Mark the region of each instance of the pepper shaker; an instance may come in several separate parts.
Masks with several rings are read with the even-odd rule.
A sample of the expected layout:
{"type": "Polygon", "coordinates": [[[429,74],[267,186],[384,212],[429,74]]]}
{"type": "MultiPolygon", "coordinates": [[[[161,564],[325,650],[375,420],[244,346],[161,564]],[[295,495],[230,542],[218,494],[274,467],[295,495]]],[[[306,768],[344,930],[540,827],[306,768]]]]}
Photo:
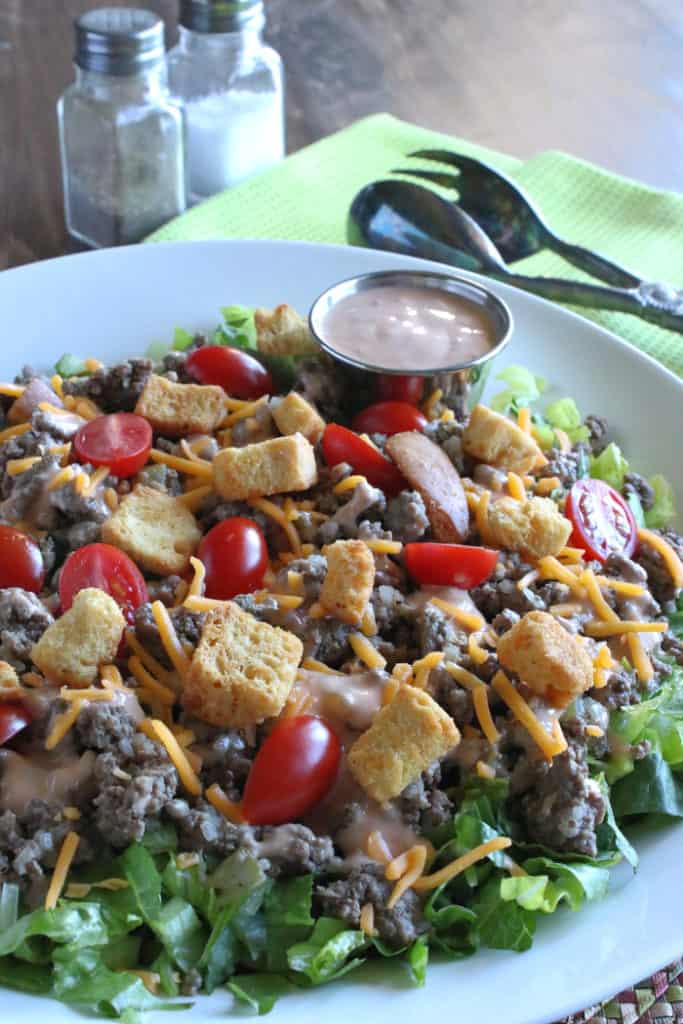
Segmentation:
{"type": "Polygon", "coordinates": [[[90,246],[99,247],[135,242],[184,210],[186,206],[182,112],[172,102],[168,93],[163,21],[147,10],[110,7],[89,11],[76,20],[75,80],[58,102],[58,114],[66,222],[71,235],[90,246]]]}
{"type": "Polygon", "coordinates": [[[280,56],[261,40],[265,17],[263,0],[181,0],[179,20],[180,41],[168,56],[169,80],[172,96],[183,107],[185,115],[189,199],[196,202],[233,185],[284,157],[284,119],[282,66],[280,56]]]}

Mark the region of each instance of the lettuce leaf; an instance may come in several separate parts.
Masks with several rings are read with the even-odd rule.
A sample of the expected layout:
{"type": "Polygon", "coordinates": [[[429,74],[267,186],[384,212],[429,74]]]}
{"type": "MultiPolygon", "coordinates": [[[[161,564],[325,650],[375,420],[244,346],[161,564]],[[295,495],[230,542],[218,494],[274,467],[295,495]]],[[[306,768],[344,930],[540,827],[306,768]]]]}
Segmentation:
{"type": "Polygon", "coordinates": [[[71,353],[65,353],[60,358],[55,365],[55,372],[65,379],[74,376],[83,375],[87,372],[85,364],[83,360],[71,353]]]}
{"type": "Polygon", "coordinates": [[[612,442],[597,456],[590,456],[590,473],[591,477],[603,480],[618,491],[622,489],[625,475],[630,467],[616,443],[612,442]]]}
{"type": "Polygon", "coordinates": [[[239,305],[225,306],[221,310],[223,321],[215,330],[212,339],[213,343],[242,349],[248,351],[255,351],[257,347],[257,335],[254,317],[254,310],[248,307],[239,305]]]}
{"type": "Polygon", "coordinates": [[[583,423],[583,418],[573,398],[566,397],[549,404],[546,408],[544,414],[545,419],[551,427],[563,430],[573,443],[587,441],[590,436],[590,431],[583,423]]]}
{"type": "Polygon", "coordinates": [[[627,743],[633,745],[647,739],[662,756],[665,762],[674,768],[683,767],[683,667],[673,666],[671,672],[657,693],[648,699],[636,704],[612,713],[609,727],[627,743]]]}
{"type": "Polygon", "coordinates": [[[614,813],[617,819],[627,818],[639,815],[654,814],[683,819],[683,780],[673,772],[659,751],[654,751],[634,763],[633,771],[616,782],[611,791],[614,813]]]}
{"type": "Polygon", "coordinates": [[[478,933],[481,943],[489,948],[504,949],[522,952],[531,947],[536,929],[536,912],[520,907],[516,902],[504,900],[501,894],[501,878],[495,878],[488,881],[477,895],[473,907],[477,919],[478,933]]]}
{"type": "Polygon", "coordinates": [[[649,481],[655,493],[654,505],[645,512],[645,525],[649,528],[659,528],[667,526],[676,516],[675,498],[672,486],[663,475],[657,474],[651,477],[649,481]]]}
{"type": "Polygon", "coordinates": [[[237,999],[253,1008],[260,1015],[268,1014],[278,999],[292,990],[292,986],[284,976],[278,974],[254,973],[253,974],[233,975],[227,986],[237,999]]]}
{"type": "Polygon", "coordinates": [[[574,911],[578,910],[584,902],[603,898],[607,893],[609,882],[609,872],[606,868],[580,863],[562,863],[547,857],[537,857],[524,861],[522,865],[528,876],[502,878],[500,885],[500,896],[506,902],[514,901],[524,910],[552,913],[564,902],[574,911]]]}
{"type": "Polygon", "coordinates": [[[190,347],[193,341],[193,335],[182,327],[176,327],[174,331],[173,349],[177,351],[184,351],[190,347]]]}
{"type": "Polygon", "coordinates": [[[333,918],[321,917],[317,921],[309,939],[294,945],[288,950],[287,957],[290,969],[305,976],[311,984],[318,985],[340,977],[359,966],[365,960],[354,956],[355,953],[367,948],[369,944],[366,934],[359,930],[349,929],[345,923],[333,918]]]}
{"type": "Polygon", "coordinates": [[[508,386],[493,398],[490,403],[491,408],[499,412],[517,411],[518,407],[530,405],[540,397],[547,385],[544,379],[534,375],[527,369],[519,365],[510,365],[497,374],[496,379],[504,382],[508,386]]]}
{"type": "Polygon", "coordinates": [[[82,949],[74,956],[56,958],[54,970],[54,995],[64,1002],[85,1007],[91,1007],[108,1016],[118,1017],[128,1010],[180,1010],[188,1008],[191,1004],[165,1004],[147,990],[139,977],[133,973],[113,971],[106,967],[97,951],[90,949],[82,949]]]}

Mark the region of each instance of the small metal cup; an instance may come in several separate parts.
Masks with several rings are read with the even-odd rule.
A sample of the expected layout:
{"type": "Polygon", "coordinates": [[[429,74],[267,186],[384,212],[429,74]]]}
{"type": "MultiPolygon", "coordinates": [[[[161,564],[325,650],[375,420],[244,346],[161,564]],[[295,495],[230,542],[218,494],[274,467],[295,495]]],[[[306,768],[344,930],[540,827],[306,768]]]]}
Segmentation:
{"type": "Polygon", "coordinates": [[[309,313],[309,323],[312,334],[324,351],[336,360],[363,373],[366,382],[368,374],[434,377],[434,386],[440,388],[448,405],[473,405],[479,400],[493,361],[507,345],[513,330],[513,318],[507,304],[482,285],[454,275],[422,271],[408,271],[398,270],[369,273],[346,279],[325,290],[314,302],[309,313]],[[381,286],[386,287],[422,287],[457,295],[482,307],[488,315],[495,333],[492,347],[476,359],[452,365],[415,369],[405,367],[383,366],[361,361],[336,350],[324,330],[324,319],[329,310],[341,300],[352,294],[381,286]]]}

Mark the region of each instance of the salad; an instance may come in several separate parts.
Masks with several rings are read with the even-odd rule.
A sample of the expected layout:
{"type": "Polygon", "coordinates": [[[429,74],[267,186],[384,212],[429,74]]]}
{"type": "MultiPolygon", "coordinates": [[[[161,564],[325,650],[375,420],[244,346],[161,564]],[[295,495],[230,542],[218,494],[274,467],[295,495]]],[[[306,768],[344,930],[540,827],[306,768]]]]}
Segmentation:
{"type": "Polygon", "coordinates": [[[485,947],[522,952],[531,946],[540,917],[605,896],[612,866],[638,857],[621,827],[649,815],[683,817],[683,605],[683,538],[673,530],[674,500],[666,479],[635,474],[600,415],[583,415],[572,398],[544,400],[545,383],[522,367],[507,367],[491,405],[470,404],[460,382],[356,374],[321,356],[302,317],[285,304],[271,311],[229,306],[211,336],[177,331],[173,343],[113,366],[67,354],[47,376],[27,368],[0,393],[0,984],[132,1023],[150,1008],[186,1008],[195,996],[222,988],[263,1014],[287,993],[337,980],[371,958],[398,959],[417,986],[424,983],[429,957],[462,959],[485,947]]]}

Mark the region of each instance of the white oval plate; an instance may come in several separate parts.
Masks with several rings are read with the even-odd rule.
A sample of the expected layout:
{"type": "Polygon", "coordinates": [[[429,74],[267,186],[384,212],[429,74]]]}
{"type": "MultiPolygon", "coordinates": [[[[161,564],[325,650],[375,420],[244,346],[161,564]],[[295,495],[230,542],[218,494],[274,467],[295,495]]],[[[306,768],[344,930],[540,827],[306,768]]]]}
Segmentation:
{"type": "MultiPolygon", "coordinates": [[[[3,341],[0,350],[0,378],[9,380],[24,362],[46,367],[67,351],[108,361],[143,352],[152,340],[169,340],[175,327],[212,328],[219,320],[219,306],[236,303],[269,306],[286,301],[303,312],[323,289],[339,279],[368,271],[405,267],[443,269],[435,264],[367,250],[289,242],[216,241],[149,245],[77,255],[25,267],[0,274],[0,307],[3,341]]],[[[683,951],[683,893],[679,860],[683,825],[672,825],[638,839],[641,864],[635,877],[621,865],[608,898],[577,913],[559,912],[541,923],[533,949],[523,954],[487,951],[460,962],[431,965],[425,989],[409,988],[402,971],[384,964],[363,969],[345,981],[281,1000],[271,1017],[282,1024],[313,1024],[359,1020],[380,1024],[407,1024],[444,1015],[469,1024],[545,1024],[605,998],[661,967],[683,951]]],[[[666,474],[683,502],[683,476],[679,448],[683,383],[657,363],[590,322],[520,291],[486,281],[511,307],[516,325],[513,339],[498,364],[521,363],[547,378],[556,394],[573,395],[582,410],[607,416],[636,469],[666,474]]],[[[66,1007],[6,991],[1,993],[2,1019],[15,1024],[41,1019],[60,1024],[83,1019],[66,1007]]],[[[155,1014],[152,1019],[172,1022],[224,1020],[231,1015],[231,994],[221,992],[198,999],[193,1010],[183,1015],[155,1014]]]]}

